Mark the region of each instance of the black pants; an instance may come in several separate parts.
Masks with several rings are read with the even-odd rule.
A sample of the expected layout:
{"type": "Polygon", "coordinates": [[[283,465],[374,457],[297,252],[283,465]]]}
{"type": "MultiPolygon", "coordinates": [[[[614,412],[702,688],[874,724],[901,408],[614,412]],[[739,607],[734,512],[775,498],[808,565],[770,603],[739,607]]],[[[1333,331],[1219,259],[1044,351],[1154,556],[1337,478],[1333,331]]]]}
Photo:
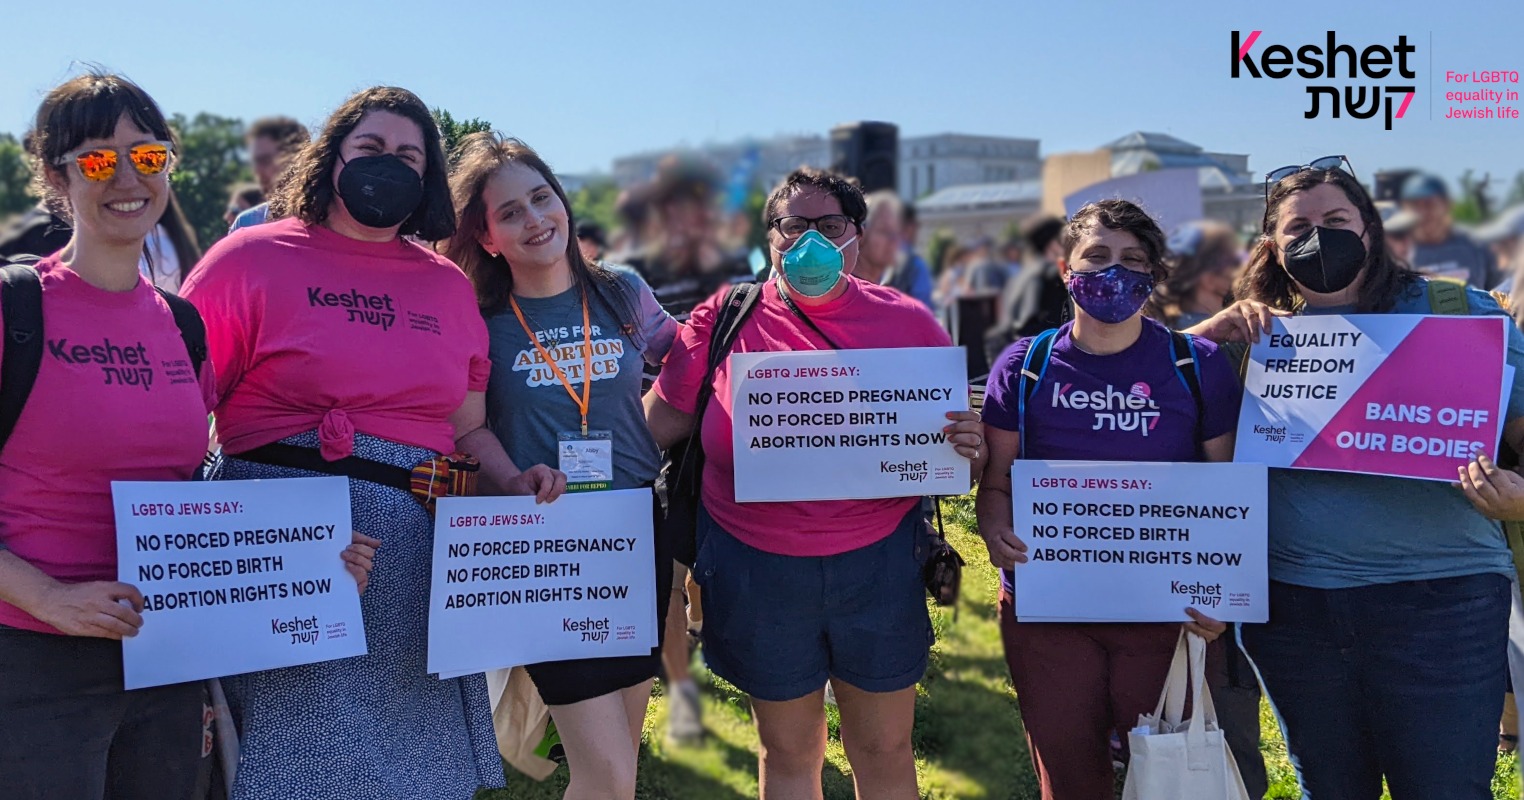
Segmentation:
{"type": "Polygon", "coordinates": [[[203,716],[203,685],[192,683],[124,691],[120,642],[105,639],[44,634],[0,626],[0,795],[10,800],[190,800],[203,793],[209,759],[203,716]]]}

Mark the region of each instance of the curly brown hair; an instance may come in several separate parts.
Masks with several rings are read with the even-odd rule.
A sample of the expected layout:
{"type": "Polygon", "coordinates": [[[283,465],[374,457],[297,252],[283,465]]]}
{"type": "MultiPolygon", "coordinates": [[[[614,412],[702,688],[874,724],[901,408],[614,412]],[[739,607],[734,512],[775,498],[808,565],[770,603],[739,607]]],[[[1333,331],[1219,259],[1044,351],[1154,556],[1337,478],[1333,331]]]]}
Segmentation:
{"type": "Polygon", "coordinates": [[[1281,263],[1272,235],[1279,225],[1283,204],[1291,195],[1324,184],[1333,184],[1341,190],[1360,215],[1369,243],[1355,304],[1357,313],[1378,313],[1391,311],[1398,297],[1418,280],[1418,275],[1397,260],[1388,247],[1379,211],[1364,187],[1352,176],[1340,169],[1322,170],[1303,170],[1277,183],[1270,192],[1262,232],[1234,288],[1234,297],[1255,300],[1280,310],[1293,310],[1301,305],[1302,298],[1294,282],[1281,263]]]}
{"type": "Polygon", "coordinates": [[[417,208],[402,225],[399,233],[431,242],[448,238],[455,231],[455,217],[451,203],[448,179],[448,162],[443,151],[440,131],[426,105],[412,92],[398,87],[374,87],[352,96],[327,119],[321,133],[304,147],[283,174],[270,202],[270,219],[296,217],[310,226],[325,222],[336,199],[334,176],[342,143],[369,112],[386,111],[408,118],[419,126],[423,135],[426,163],[423,179],[424,195],[417,208]]]}
{"type": "Polygon", "coordinates": [[[1098,227],[1131,233],[1135,236],[1144,250],[1149,269],[1156,283],[1167,278],[1165,235],[1155,220],[1140,207],[1130,201],[1118,199],[1106,199],[1086,204],[1072,216],[1063,230],[1060,241],[1065,263],[1070,261],[1073,250],[1082,236],[1098,227]]]}

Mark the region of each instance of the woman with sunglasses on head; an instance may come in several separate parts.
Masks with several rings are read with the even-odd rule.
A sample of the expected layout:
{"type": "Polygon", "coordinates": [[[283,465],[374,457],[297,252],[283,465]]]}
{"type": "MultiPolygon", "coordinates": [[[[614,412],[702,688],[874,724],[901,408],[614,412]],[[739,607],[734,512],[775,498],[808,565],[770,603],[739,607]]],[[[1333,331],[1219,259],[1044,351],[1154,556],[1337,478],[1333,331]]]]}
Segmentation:
{"type": "MultiPolygon", "coordinates": [[[[1240,390],[1227,359],[1214,345],[1177,334],[1141,313],[1155,285],[1165,274],[1165,235],[1140,207],[1121,199],[1089,203],[1074,214],[1061,234],[1059,270],[1073,300],[1075,319],[1055,330],[1016,342],[1002,354],[991,371],[983,412],[989,453],[977,501],[979,527],[993,563],[1003,571],[998,613],[1003,641],[1044,800],[1112,800],[1115,780],[1109,743],[1115,734],[1123,743],[1139,716],[1154,708],[1175,652],[1182,624],[1081,624],[1020,622],[1014,604],[1014,565],[1027,562],[1028,544],[1014,532],[1011,467],[1016,458],[1095,461],[1223,462],[1232,458],[1240,390]],[[1071,403],[1067,399],[1119,395],[1124,386],[1147,418],[1148,433],[1101,431],[1101,417],[1115,417],[1116,407],[1071,403]],[[1177,362],[1183,349],[1195,363],[1186,372],[1177,362]],[[1032,354],[1047,351],[1045,366],[1032,354]],[[1029,384],[1023,372],[1042,376],[1029,384]]],[[[1194,608],[1180,609],[1184,628],[1212,642],[1226,627],[1194,608]]]]}
{"type": "MultiPolygon", "coordinates": [[[[521,142],[483,131],[461,140],[451,181],[459,225],[444,251],[472,279],[489,334],[492,369],[487,392],[488,425],[515,461],[531,463],[557,462],[562,449],[580,441],[601,442],[608,462],[593,465],[609,490],[650,487],[660,467],[660,454],[646,424],[641,402],[644,363],[659,364],[670,348],[679,326],[636,272],[586,262],[576,239],[571,207],[556,176],[536,152],[521,142]]],[[[571,777],[566,799],[634,800],[639,744],[652,682],[660,667],[661,644],[638,656],[573,660],[528,665],[528,671],[551,714],[566,754],[571,777]]],[[[658,638],[668,606],[663,590],[672,582],[672,554],[659,537],[646,576],[654,576],[658,638]]]]}
{"type": "MultiPolygon", "coordinates": [[[[916,685],[924,672],[932,637],[921,570],[930,552],[918,498],[737,504],[735,495],[728,363],[717,369],[708,408],[696,409],[723,291],[698,306],[672,348],[656,386],[646,399],[647,418],[658,446],[666,449],[693,432],[698,418],[705,456],[695,577],[704,594],[703,648],[710,669],[750,696],[761,740],[760,778],[761,798],[819,798],[826,741],[825,686],[830,680],[841,716],[841,735],[860,799],[911,800],[918,797],[911,741],[916,685]]],[[[901,293],[852,278],[866,202],[855,184],[834,173],[806,168],[791,173],[772,193],[763,210],[776,278],[760,286],[758,303],[739,331],[732,352],[947,346],[950,339],[923,307],[901,293]]],[[[976,413],[949,412],[949,437],[961,455],[977,462],[982,443],[976,413]]]]}
{"type": "MultiPolygon", "coordinates": [[[[1303,788],[1310,797],[1377,798],[1384,778],[1394,799],[1490,798],[1498,720],[1507,682],[1505,651],[1514,563],[1495,518],[1524,518],[1524,479],[1502,473],[1484,456],[1461,470],[1462,490],[1444,483],[1338,472],[1271,469],[1269,489],[1270,615],[1267,624],[1240,626],[1240,637],[1278,714],[1303,788]]],[[[1266,314],[1432,314],[1428,283],[1390,255],[1378,210],[1341,156],[1270,173],[1263,233],[1236,288],[1241,304],[1202,326],[1224,338],[1258,338],[1266,314]]],[[[1517,369],[1507,402],[1503,441],[1524,452],[1524,336],[1509,326],[1506,361],[1517,369]]],[[[1464,297],[1472,315],[1504,314],[1487,293],[1467,287],[1464,297]]]]}
{"type": "Polygon", "coordinates": [[[444,454],[467,453],[477,458],[482,493],[534,495],[547,502],[564,488],[564,477],[541,464],[521,473],[486,426],[487,336],[470,283],[455,265],[408,239],[445,240],[456,230],[439,130],[423,101],[403,88],[377,87],[352,96],[329,118],[321,135],[300,154],[271,210],[275,221],[222,240],[209,252],[183,292],[206,317],[210,352],[219,365],[217,423],[224,454],[219,478],[241,480],[347,474],[355,527],[380,541],[371,586],[361,600],[370,652],[367,656],[244,675],[223,681],[241,734],[242,756],[233,791],[234,798],[469,798],[481,786],[501,786],[504,780],[482,674],[439,681],[426,670],[426,629],[433,541],[432,498],[465,485],[471,462],[444,454]]]}
{"type": "Polygon", "coordinates": [[[207,448],[207,414],[213,404],[214,380],[209,362],[196,371],[172,309],[195,315],[180,299],[158,293],[137,271],[143,243],[168,204],[175,138],[158,106],[141,88],[119,76],[93,73],[69,81],[47,93],[28,139],[36,188],[51,210],[73,221],[72,237],[62,250],[37,262],[34,274],[19,266],[0,289],[0,351],[6,395],[20,394],[25,404],[14,418],[0,402],[0,785],[6,798],[193,798],[202,768],[202,684],[188,683],[124,691],[121,642],[144,626],[142,593],[117,579],[115,521],[110,482],[190,480],[207,448]],[[126,385],[94,358],[67,355],[93,349],[125,352],[137,380],[126,385]],[[26,336],[28,322],[13,312],[27,310],[33,296],[44,328],[26,336]],[[24,374],[28,350],[35,354],[35,372],[24,374]],[[13,381],[36,377],[29,394],[13,381]]]}

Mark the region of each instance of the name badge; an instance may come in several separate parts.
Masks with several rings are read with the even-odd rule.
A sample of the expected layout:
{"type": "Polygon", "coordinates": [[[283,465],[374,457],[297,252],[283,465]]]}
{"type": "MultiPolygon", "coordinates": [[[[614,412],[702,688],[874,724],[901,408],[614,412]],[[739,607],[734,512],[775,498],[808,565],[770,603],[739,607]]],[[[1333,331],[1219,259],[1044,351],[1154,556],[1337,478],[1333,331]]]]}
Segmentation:
{"type": "Polygon", "coordinates": [[[579,432],[562,432],[558,434],[559,469],[567,475],[567,492],[595,491],[611,489],[613,476],[612,431],[589,430],[585,437],[579,432]]]}

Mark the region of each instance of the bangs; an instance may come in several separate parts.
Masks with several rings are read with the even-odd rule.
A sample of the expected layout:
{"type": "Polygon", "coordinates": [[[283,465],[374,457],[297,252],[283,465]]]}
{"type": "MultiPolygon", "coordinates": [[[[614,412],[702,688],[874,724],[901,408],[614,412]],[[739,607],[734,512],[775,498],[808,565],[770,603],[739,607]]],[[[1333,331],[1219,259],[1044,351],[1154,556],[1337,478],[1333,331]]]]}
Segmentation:
{"type": "Polygon", "coordinates": [[[56,100],[38,122],[37,132],[43,136],[43,155],[49,163],[90,139],[107,139],[114,135],[119,120],[125,113],[137,127],[156,139],[173,142],[173,136],[163,115],[151,98],[137,86],[114,76],[91,76],[76,79],[55,90],[56,100]]]}

